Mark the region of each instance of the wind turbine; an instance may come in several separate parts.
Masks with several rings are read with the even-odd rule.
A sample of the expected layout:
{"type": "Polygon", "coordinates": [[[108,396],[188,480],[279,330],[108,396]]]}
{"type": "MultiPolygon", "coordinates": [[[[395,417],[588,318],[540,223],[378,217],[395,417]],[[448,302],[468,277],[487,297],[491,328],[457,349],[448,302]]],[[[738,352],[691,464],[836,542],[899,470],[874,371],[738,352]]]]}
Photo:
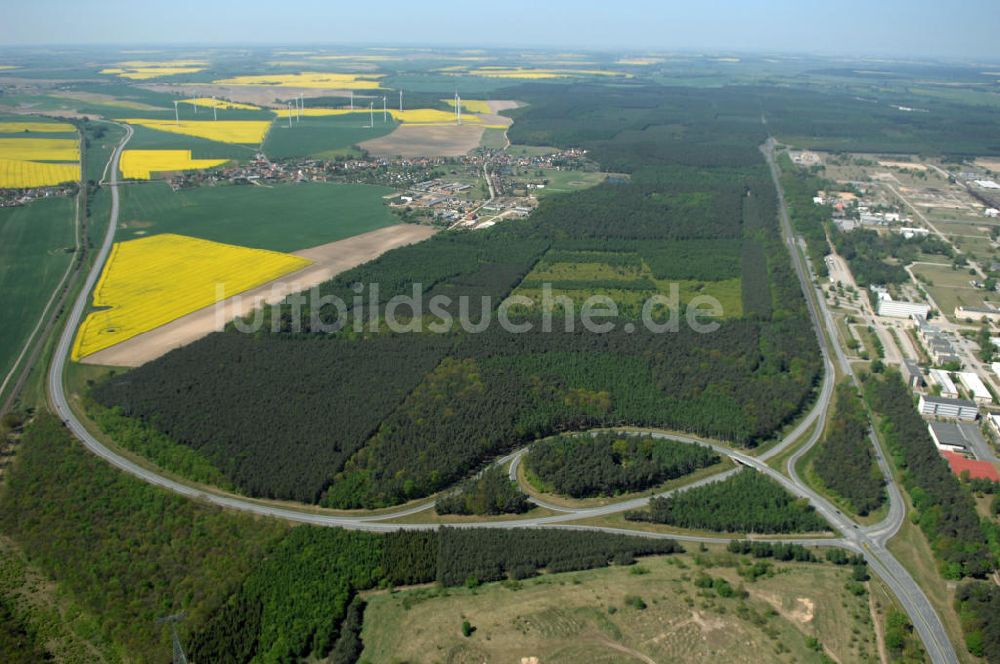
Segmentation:
{"type": "Polygon", "coordinates": [[[399,93],[399,110],[402,114],[403,110],[403,92],[400,88],[399,93]]]}
{"type": "Polygon", "coordinates": [[[354,92],[352,89],[350,92],[350,107],[353,112],[354,109],[354,92]]]}
{"type": "Polygon", "coordinates": [[[374,127],[374,101],[370,102],[370,128],[374,127]]]}
{"type": "Polygon", "coordinates": [[[179,125],[179,120],[178,101],[174,99],[173,105],[174,103],[175,111],[175,124],[179,125]]]}
{"type": "Polygon", "coordinates": [[[385,95],[383,95],[383,123],[387,122],[387,110],[386,99],[387,99],[385,95]]]}
{"type": "Polygon", "coordinates": [[[218,109],[215,96],[212,97],[213,103],[212,102],[213,112],[213,118],[216,122],[217,120],[217,111],[218,109]]]}
{"type": "Polygon", "coordinates": [[[288,117],[289,128],[293,127],[292,126],[291,102],[286,102],[288,117]]]}

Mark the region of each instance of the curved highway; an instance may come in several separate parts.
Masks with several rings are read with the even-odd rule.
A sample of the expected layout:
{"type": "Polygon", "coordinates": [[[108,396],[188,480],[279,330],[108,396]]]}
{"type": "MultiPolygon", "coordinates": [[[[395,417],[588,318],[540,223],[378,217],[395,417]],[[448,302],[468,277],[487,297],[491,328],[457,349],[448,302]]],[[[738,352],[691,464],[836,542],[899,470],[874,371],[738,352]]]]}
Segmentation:
{"type": "MultiPolygon", "coordinates": [[[[809,275],[794,240],[773,156],[773,143],[770,139],[764,151],[777,188],[782,226],[806,298],[826,369],[815,404],[806,417],[777,445],[757,457],[688,437],[659,433],[652,435],[709,446],[739,463],[767,474],[794,494],[807,499],[840,534],[841,538],[767,538],[773,541],[789,541],[807,545],[844,547],[863,554],[876,574],[888,584],[910,616],[934,663],[957,663],[957,658],[937,614],[913,579],[885,547],[886,541],[899,529],[904,513],[900,494],[889,476],[891,508],[883,523],[863,529],[842,514],[830,502],[810,489],[794,472],[794,462],[820,439],[823,426],[816,426],[809,438],[789,461],[790,479],[764,463],[796,442],[815,422],[821,425],[829,408],[836,374],[826,346],[823,327],[833,330],[829,314],[813,297],[809,275]]],[[[140,466],[105,446],[84,427],[68,404],[63,378],[76,330],[85,312],[90,295],[113,244],[119,215],[118,164],[122,151],[134,132],[126,125],[126,134],[109,159],[109,181],[112,203],[108,228],[94,264],[70,312],[56,348],[48,375],[48,388],[51,407],[86,448],[115,467],[149,483],[190,498],[223,507],[296,522],[381,532],[438,528],[440,523],[385,523],[433,508],[433,501],[389,513],[367,516],[339,515],[273,505],[266,502],[196,488],[159,474],[156,470],[140,466]]],[[[648,496],[597,507],[575,509],[539,503],[559,514],[508,521],[467,522],[453,526],[465,528],[510,528],[543,527],[610,532],[683,541],[708,542],[726,541],[732,538],[658,533],[572,524],[581,519],[618,513],[648,504],[648,496]]],[[[721,480],[736,470],[729,470],[673,491],[721,480]]],[[[510,461],[513,476],[524,450],[520,450],[501,459],[499,463],[510,461]]],[[[843,354],[838,352],[840,367],[851,373],[843,354]]],[[[888,472],[882,453],[879,464],[888,472]]]]}

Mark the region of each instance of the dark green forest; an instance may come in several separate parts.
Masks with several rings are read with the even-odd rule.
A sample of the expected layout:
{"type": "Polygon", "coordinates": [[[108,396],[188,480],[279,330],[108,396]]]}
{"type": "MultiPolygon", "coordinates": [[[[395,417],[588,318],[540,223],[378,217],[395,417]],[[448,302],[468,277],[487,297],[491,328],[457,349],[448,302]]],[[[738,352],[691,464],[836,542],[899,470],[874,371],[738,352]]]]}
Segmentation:
{"type": "Polygon", "coordinates": [[[508,476],[506,470],[502,467],[493,464],[478,476],[464,482],[453,492],[438,499],[435,504],[437,514],[480,515],[518,514],[528,511],[531,507],[527,497],[508,476]]]}
{"type": "Polygon", "coordinates": [[[122,645],[138,661],[160,661],[169,646],[166,633],[154,620],[183,610],[189,624],[199,624],[215,612],[274,544],[287,533],[287,527],[276,521],[261,521],[205,506],[131,478],[85,450],[54,416],[40,414],[23,436],[16,464],[5,477],[6,486],[0,498],[0,529],[23,549],[31,562],[87,609],[99,617],[108,638],[122,645]]]}
{"type": "MultiPolygon", "coordinates": [[[[352,304],[356,285],[379,287],[375,301],[345,312],[331,305],[305,310],[302,325],[296,325],[291,302],[266,309],[264,331],[248,336],[230,328],[96,386],[93,399],[156,428],[178,444],[193,447],[243,493],[348,508],[395,504],[447,489],[511,448],[548,435],[585,428],[637,425],[682,430],[751,447],[766,441],[808,406],[822,369],[803,300],[778,233],[774,187],[757,146],[765,139],[758,101],[729,89],[684,91],[642,85],[595,96],[593,85],[533,85],[514,89],[531,104],[515,111],[512,141],[587,148],[603,168],[630,175],[571,195],[547,197],[529,220],[509,221],[483,232],[443,232],[424,242],[394,250],[323,285],[319,291],[352,304]],[[636,264],[636,254],[656,278],[702,282],[739,278],[744,316],[722,320],[717,332],[699,335],[682,323],[677,332],[655,333],[640,325],[634,334],[623,329],[635,311],[627,310],[607,334],[587,333],[575,317],[573,331],[543,331],[538,311],[517,312],[518,320],[535,324],[530,333],[510,335],[495,324],[474,334],[451,320],[432,332],[391,334],[381,325],[355,325],[384,318],[388,298],[414,292],[453,298],[442,312],[459,313],[458,297],[469,297],[470,321],[495,320],[499,304],[541,260],[556,262],[574,252],[597,254],[608,265],[636,264]]],[[[571,284],[584,292],[600,290],[601,280],[571,284]]],[[[427,322],[429,311],[402,314],[403,320],[427,322]]]]}
{"type": "Polygon", "coordinates": [[[540,481],[543,489],[577,498],[608,496],[647,489],[719,462],[720,456],[708,447],[647,436],[621,435],[610,433],[566,435],[536,442],[524,458],[525,469],[540,481]]]}
{"type": "Polygon", "coordinates": [[[960,617],[967,647],[970,653],[983,658],[991,664],[1000,663],[1000,588],[991,582],[968,581],[958,587],[955,597],[955,605],[960,617]]]}
{"type": "MultiPolygon", "coordinates": [[[[637,556],[683,552],[675,541],[558,529],[501,531],[448,529],[377,534],[307,526],[289,527],[280,521],[255,519],[171,494],[121,472],[80,447],[57,418],[41,414],[28,426],[0,502],[0,526],[36,567],[98,620],[105,640],[128,653],[132,662],[161,662],[170,651],[169,634],[155,619],[177,613],[185,615],[179,629],[190,661],[247,663],[256,656],[263,661],[292,662],[311,653],[325,654],[356,651],[357,607],[351,608],[358,591],[375,587],[437,582],[447,586],[531,576],[537,573],[587,569],[632,560],[637,556]]],[[[0,598],[0,643],[16,643],[43,652],[0,598]]]]}
{"type": "Polygon", "coordinates": [[[796,499],[774,480],[761,473],[748,469],[744,469],[723,480],[678,492],[666,497],[653,497],[647,510],[627,512],[625,519],[665,524],[682,528],[743,533],[795,533],[825,531],[831,528],[815,511],[806,499],[796,499]]]}
{"type": "Polygon", "coordinates": [[[885,500],[884,479],[876,463],[875,450],[869,438],[869,419],[862,400],[853,386],[845,383],[838,386],[836,393],[836,408],[826,434],[818,446],[812,465],[813,470],[826,487],[847,501],[857,514],[864,516],[881,506],[885,500]]]}

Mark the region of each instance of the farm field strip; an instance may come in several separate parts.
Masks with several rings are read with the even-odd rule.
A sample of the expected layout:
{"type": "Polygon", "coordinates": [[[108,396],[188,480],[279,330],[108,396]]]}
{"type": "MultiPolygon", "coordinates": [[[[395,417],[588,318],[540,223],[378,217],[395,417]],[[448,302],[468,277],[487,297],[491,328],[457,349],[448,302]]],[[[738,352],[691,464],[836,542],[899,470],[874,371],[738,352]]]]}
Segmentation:
{"type": "MultiPolygon", "coordinates": [[[[471,100],[463,99],[461,102],[462,109],[471,113],[481,113],[488,114],[493,112],[488,101],[482,100],[471,100]]],[[[442,99],[441,101],[455,108],[455,99],[442,99]]]]}
{"type": "Polygon", "coordinates": [[[68,123],[27,121],[23,122],[15,121],[10,122],[0,122],[0,134],[31,132],[64,133],[74,133],[77,128],[73,125],[68,123]]]}
{"type": "Polygon", "coordinates": [[[124,178],[149,180],[153,173],[204,169],[216,167],[227,163],[227,159],[193,159],[190,150],[127,150],[122,153],[120,169],[124,178]]]}
{"type": "Polygon", "coordinates": [[[242,110],[260,110],[260,107],[254,105],[209,97],[199,97],[197,98],[182,99],[179,103],[211,108],[242,110]]]}
{"type": "Polygon", "coordinates": [[[382,74],[350,74],[323,72],[304,72],[292,74],[250,75],[233,77],[214,81],[215,85],[259,86],[282,87],[294,87],[328,89],[361,89],[366,90],[379,89],[379,83],[377,79],[382,78],[382,74]]]}
{"type": "MultiPolygon", "coordinates": [[[[402,111],[390,108],[385,111],[396,121],[404,124],[437,126],[456,125],[456,117],[453,112],[436,109],[410,109],[402,111]]],[[[357,114],[368,116],[371,111],[367,108],[358,108],[354,109],[346,108],[306,108],[301,111],[302,117],[322,117],[357,114]]],[[[492,124],[483,125],[484,119],[477,115],[462,115],[462,122],[496,128],[506,128],[506,125],[492,124]]],[[[300,112],[294,109],[281,109],[277,111],[279,118],[286,119],[290,116],[294,118],[298,116],[300,112]]],[[[383,112],[381,108],[375,107],[375,116],[381,116],[383,112]]],[[[490,112],[487,108],[486,113],[490,112]]]]}
{"type": "Polygon", "coordinates": [[[61,183],[74,181],[79,178],[80,173],[79,164],[48,163],[20,160],[0,159],[0,188],[25,188],[56,185],[61,183]]]}
{"type": "Polygon", "coordinates": [[[0,159],[28,161],[78,162],[80,158],[79,142],[75,139],[31,138],[0,138],[0,159]]]}
{"type": "Polygon", "coordinates": [[[166,76],[195,73],[203,71],[207,63],[195,60],[174,60],[172,61],[132,61],[119,63],[119,66],[102,69],[99,73],[107,75],[113,75],[131,80],[144,80],[166,76]]]}
{"type": "Polygon", "coordinates": [[[107,307],[90,313],[79,328],[71,357],[76,360],[169,322],[187,314],[311,264],[311,260],[277,252],[242,247],[171,234],[164,234],[115,244],[93,293],[93,307],[107,307]]]}
{"type": "Polygon", "coordinates": [[[170,120],[135,118],[116,119],[116,121],[140,126],[159,131],[184,135],[225,143],[256,145],[262,142],[271,124],[271,121],[241,120],[222,120],[216,121],[184,120],[177,122],[170,120]]]}

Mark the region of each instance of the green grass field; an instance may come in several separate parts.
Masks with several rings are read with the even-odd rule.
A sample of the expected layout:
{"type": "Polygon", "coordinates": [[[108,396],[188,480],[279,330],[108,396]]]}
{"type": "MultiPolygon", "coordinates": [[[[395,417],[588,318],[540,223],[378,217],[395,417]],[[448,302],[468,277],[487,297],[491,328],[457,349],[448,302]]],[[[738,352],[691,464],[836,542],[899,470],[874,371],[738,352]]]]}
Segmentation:
{"type": "Polygon", "coordinates": [[[0,381],[5,377],[38,320],[52,293],[61,279],[74,254],[64,251],[74,246],[74,225],[75,203],[74,198],[51,198],[37,201],[27,206],[0,209],[0,306],[4,311],[5,326],[4,333],[0,338],[0,381]]]}
{"type": "Polygon", "coordinates": [[[506,130],[497,128],[488,128],[484,130],[482,138],[480,142],[481,147],[492,149],[502,149],[507,145],[506,130]]]}
{"type": "Polygon", "coordinates": [[[382,115],[379,110],[375,115],[375,123],[373,128],[368,128],[370,117],[368,112],[326,117],[305,117],[289,126],[287,120],[278,120],[273,124],[264,144],[264,151],[268,157],[275,159],[309,156],[328,158],[352,153],[352,147],[363,141],[388,134],[399,125],[390,117],[388,122],[382,122],[382,115]]]}
{"type": "Polygon", "coordinates": [[[548,183],[544,189],[535,190],[535,194],[540,198],[557,194],[569,193],[594,186],[606,180],[607,174],[602,172],[564,171],[553,169],[543,169],[545,178],[548,179],[548,183]]]}
{"type": "Polygon", "coordinates": [[[218,186],[173,192],[166,183],[155,182],[123,187],[120,241],[160,233],[176,233],[227,243],[279,251],[294,251],[342,239],[397,223],[398,219],[383,205],[382,196],[392,191],[388,188],[366,185],[325,183],[284,184],[271,187],[241,186],[218,186]]]}
{"type": "Polygon", "coordinates": [[[247,160],[254,156],[256,149],[252,146],[222,143],[185,135],[159,131],[145,127],[133,125],[134,134],[127,145],[127,149],[191,149],[192,157],[197,159],[210,158],[222,158],[242,160],[247,160]]]}
{"type": "Polygon", "coordinates": [[[361,662],[528,662],[532,663],[714,661],[739,662],[821,662],[824,653],[840,663],[877,660],[874,631],[865,597],[852,596],[843,588],[851,570],[826,564],[775,564],[778,573],[749,584],[736,575],[734,555],[702,555],[702,562],[716,558],[723,566],[701,567],[691,555],[644,559],[635,566],[542,576],[522,582],[489,584],[478,588],[423,589],[369,595],[363,630],[364,651],[361,662]],[[694,580],[703,572],[747,589],[748,597],[721,597],[714,590],[695,587],[694,580]],[[467,619],[476,630],[468,637],[462,636],[461,625],[467,619]]]}
{"type": "Polygon", "coordinates": [[[912,267],[913,273],[930,281],[931,285],[925,282],[919,284],[927,291],[941,309],[941,313],[950,320],[954,320],[954,310],[958,305],[980,307],[989,302],[997,303],[1000,299],[995,294],[991,294],[984,290],[974,289],[969,282],[977,277],[970,276],[966,269],[953,270],[950,265],[939,265],[919,264],[912,267]]]}
{"type": "MultiPolygon", "coordinates": [[[[672,285],[677,284],[680,305],[686,304],[696,297],[702,295],[714,297],[721,304],[724,318],[739,318],[742,314],[741,282],[739,278],[714,281],[672,280],[655,280],[651,271],[644,263],[640,268],[624,266],[616,266],[601,262],[583,263],[549,263],[541,260],[515,290],[513,294],[529,297],[535,304],[536,308],[541,306],[543,294],[539,283],[551,283],[553,296],[566,296],[572,300],[575,307],[580,308],[589,297],[596,294],[608,296],[617,304],[620,314],[630,317],[638,316],[645,302],[655,293],[670,296],[672,285]],[[565,287],[574,283],[585,283],[589,281],[603,282],[602,286],[585,289],[565,287]],[[638,279],[656,285],[656,291],[634,288],[638,279]],[[620,282],[621,288],[610,287],[620,282]]],[[[556,310],[562,309],[557,304],[556,310]]]]}

